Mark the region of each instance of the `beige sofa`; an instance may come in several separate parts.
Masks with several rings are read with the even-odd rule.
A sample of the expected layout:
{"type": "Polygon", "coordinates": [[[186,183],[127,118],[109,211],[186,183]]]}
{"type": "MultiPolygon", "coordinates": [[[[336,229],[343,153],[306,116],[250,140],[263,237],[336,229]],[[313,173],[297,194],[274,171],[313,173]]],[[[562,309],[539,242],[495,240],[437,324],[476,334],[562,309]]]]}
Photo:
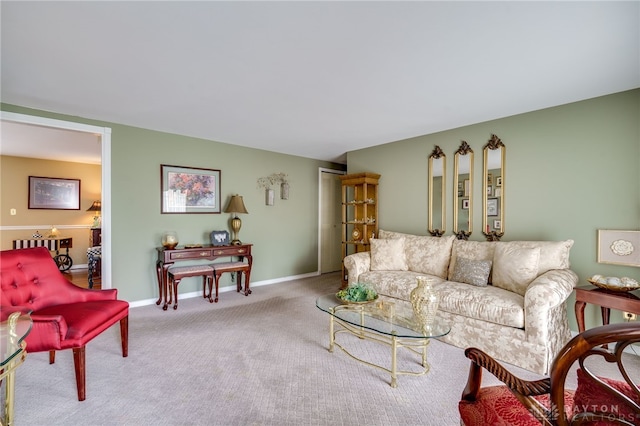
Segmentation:
{"type": "Polygon", "coordinates": [[[501,360],[537,373],[547,374],[554,356],[571,337],[567,319],[566,301],[578,281],[577,275],[569,269],[569,254],[573,240],[554,242],[539,241],[485,242],[456,240],[454,236],[442,237],[420,236],[380,230],[378,239],[371,240],[371,251],[348,255],[344,260],[350,283],[365,283],[374,287],[378,293],[407,300],[411,291],[416,285],[418,275],[434,278],[434,287],[440,295],[438,316],[451,325],[451,332],[440,340],[462,348],[476,347],[501,360]]]}

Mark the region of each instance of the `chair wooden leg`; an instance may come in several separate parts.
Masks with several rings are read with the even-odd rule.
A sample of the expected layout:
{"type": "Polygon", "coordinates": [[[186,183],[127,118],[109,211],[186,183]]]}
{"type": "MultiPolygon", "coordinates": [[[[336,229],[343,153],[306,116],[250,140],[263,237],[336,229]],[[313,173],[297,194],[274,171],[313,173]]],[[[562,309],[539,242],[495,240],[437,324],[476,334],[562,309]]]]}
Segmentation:
{"type": "Polygon", "coordinates": [[[84,401],[86,398],[86,388],[85,390],[86,381],[85,351],[86,346],[83,346],[78,348],[73,348],[74,363],[76,379],[78,398],[79,401],[84,401]]]}
{"type": "Polygon", "coordinates": [[[121,335],[122,351],[123,357],[127,357],[128,355],[128,315],[120,320],[120,329],[121,335]]]}
{"type": "Polygon", "coordinates": [[[51,350],[53,351],[49,351],[49,363],[51,364],[55,363],[55,351],[51,350]]]}

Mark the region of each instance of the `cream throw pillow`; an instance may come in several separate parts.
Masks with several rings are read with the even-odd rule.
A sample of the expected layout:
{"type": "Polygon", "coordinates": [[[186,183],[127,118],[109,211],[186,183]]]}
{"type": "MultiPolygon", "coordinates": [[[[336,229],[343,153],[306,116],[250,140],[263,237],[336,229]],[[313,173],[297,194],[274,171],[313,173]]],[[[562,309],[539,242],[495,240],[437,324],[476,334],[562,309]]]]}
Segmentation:
{"type": "Polygon", "coordinates": [[[528,286],[537,276],[540,257],[540,248],[524,248],[508,243],[498,244],[495,249],[493,267],[492,284],[496,287],[511,291],[524,296],[528,286]]]}
{"type": "Polygon", "coordinates": [[[370,239],[370,255],[371,259],[370,266],[370,270],[375,271],[404,271],[408,270],[404,248],[405,238],[398,238],[396,239],[370,239]]]}
{"type": "Polygon", "coordinates": [[[479,286],[486,286],[488,282],[488,278],[491,270],[492,261],[488,260],[473,260],[458,256],[451,279],[451,281],[479,286]]]}

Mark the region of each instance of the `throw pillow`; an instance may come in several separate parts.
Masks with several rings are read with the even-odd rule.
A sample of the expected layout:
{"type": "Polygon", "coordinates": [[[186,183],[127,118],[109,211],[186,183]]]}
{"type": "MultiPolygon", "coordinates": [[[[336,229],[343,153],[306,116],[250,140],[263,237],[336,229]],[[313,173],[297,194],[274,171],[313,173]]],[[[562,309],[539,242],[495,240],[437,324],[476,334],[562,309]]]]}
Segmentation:
{"type": "MultiPolygon", "coordinates": [[[[574,413],[599,411],[611,416],[623,419],[634,424],[640,423],[640,416],[634,407],[624,402],[622,398],[613,395],[605,390],[604,387],[588,374],[580,368],[577,371],[578,385],[574,395],[574,413]]],[[[601,380],[608,386],[612,388],[628,397],[636,403],[640,405],[640,397],[634,392],[629,384],[625,382],[601,377],[597,378],[601,380]]]]}
{"type": "MultiPolygon", "coordinates": [[[[473,260],[489,260],[493,262],[496,242],[487,242],[473,241],[459,240],[455,239],[453,243],[450,262],[448,272],[450,281],[455,267],[457,257],[462,257],[473,260]]],[[[491,275],[489,278],[489,282],[491,282],[491,275]]]]}
{"type": "Polygon", "coordinates": [[[537,276],[540,254],[540,248],[524,248],[508,243],[497,243],[494,254],[492,284],[496,287],[511,291],[524,296],[528,286],[537,276]]]}
{"type": "Polygon", "coordinates": [[[408,270],[404,247],[405,238],[399,238],[395,239],[370,239],[370,255],[371,261],[370,266],[370,270],[375,271],[404,271],[408,270]]]}
{"type": "Polygon", "coordinates": [[[538,276],[550,270],[557,269],[566,269],[570,267],[570,250],[574,244],[574,240],[567,240],[563,241],[512,241],[507,244],[523,248],[540,248],[540,258],[538,268],[538,276]]]}
{"type": "Polygon", "coordinates": [[[488,260],[473,260],[462,257],[458,257],[454,269],[451,280],[456,282],[465,283],[478,286],[486,286],[488,282],[488,279],[491,269],[492,262],[488,260]]]}

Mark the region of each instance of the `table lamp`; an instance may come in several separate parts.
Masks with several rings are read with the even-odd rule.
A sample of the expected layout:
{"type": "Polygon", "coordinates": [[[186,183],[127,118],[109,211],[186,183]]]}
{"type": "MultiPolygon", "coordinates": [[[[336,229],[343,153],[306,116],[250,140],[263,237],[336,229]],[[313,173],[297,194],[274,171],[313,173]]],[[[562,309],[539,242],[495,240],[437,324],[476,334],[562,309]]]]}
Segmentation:
{"type": "Polygon", "coordinates": [[[86,210],[95,212],[95,215],[93,219],[94,221],[92,225],[92,228],[99,228],[101,225],[100,221],[101,201],[97,200],[98,201],[94,201],[92,205],[86,210]]]}
{"type": "Polygon", "coordinates": [[[237,213],[249,214],[244,204],[242,196],[236,194],[232,196],[225,210],[225,213],[232,213],[235,215],[231,220],[231,228],[233,232],[233,240],[231,241],[231,245],[238,245],[242,244],[238,237],[242,222],[237,213]]]}

